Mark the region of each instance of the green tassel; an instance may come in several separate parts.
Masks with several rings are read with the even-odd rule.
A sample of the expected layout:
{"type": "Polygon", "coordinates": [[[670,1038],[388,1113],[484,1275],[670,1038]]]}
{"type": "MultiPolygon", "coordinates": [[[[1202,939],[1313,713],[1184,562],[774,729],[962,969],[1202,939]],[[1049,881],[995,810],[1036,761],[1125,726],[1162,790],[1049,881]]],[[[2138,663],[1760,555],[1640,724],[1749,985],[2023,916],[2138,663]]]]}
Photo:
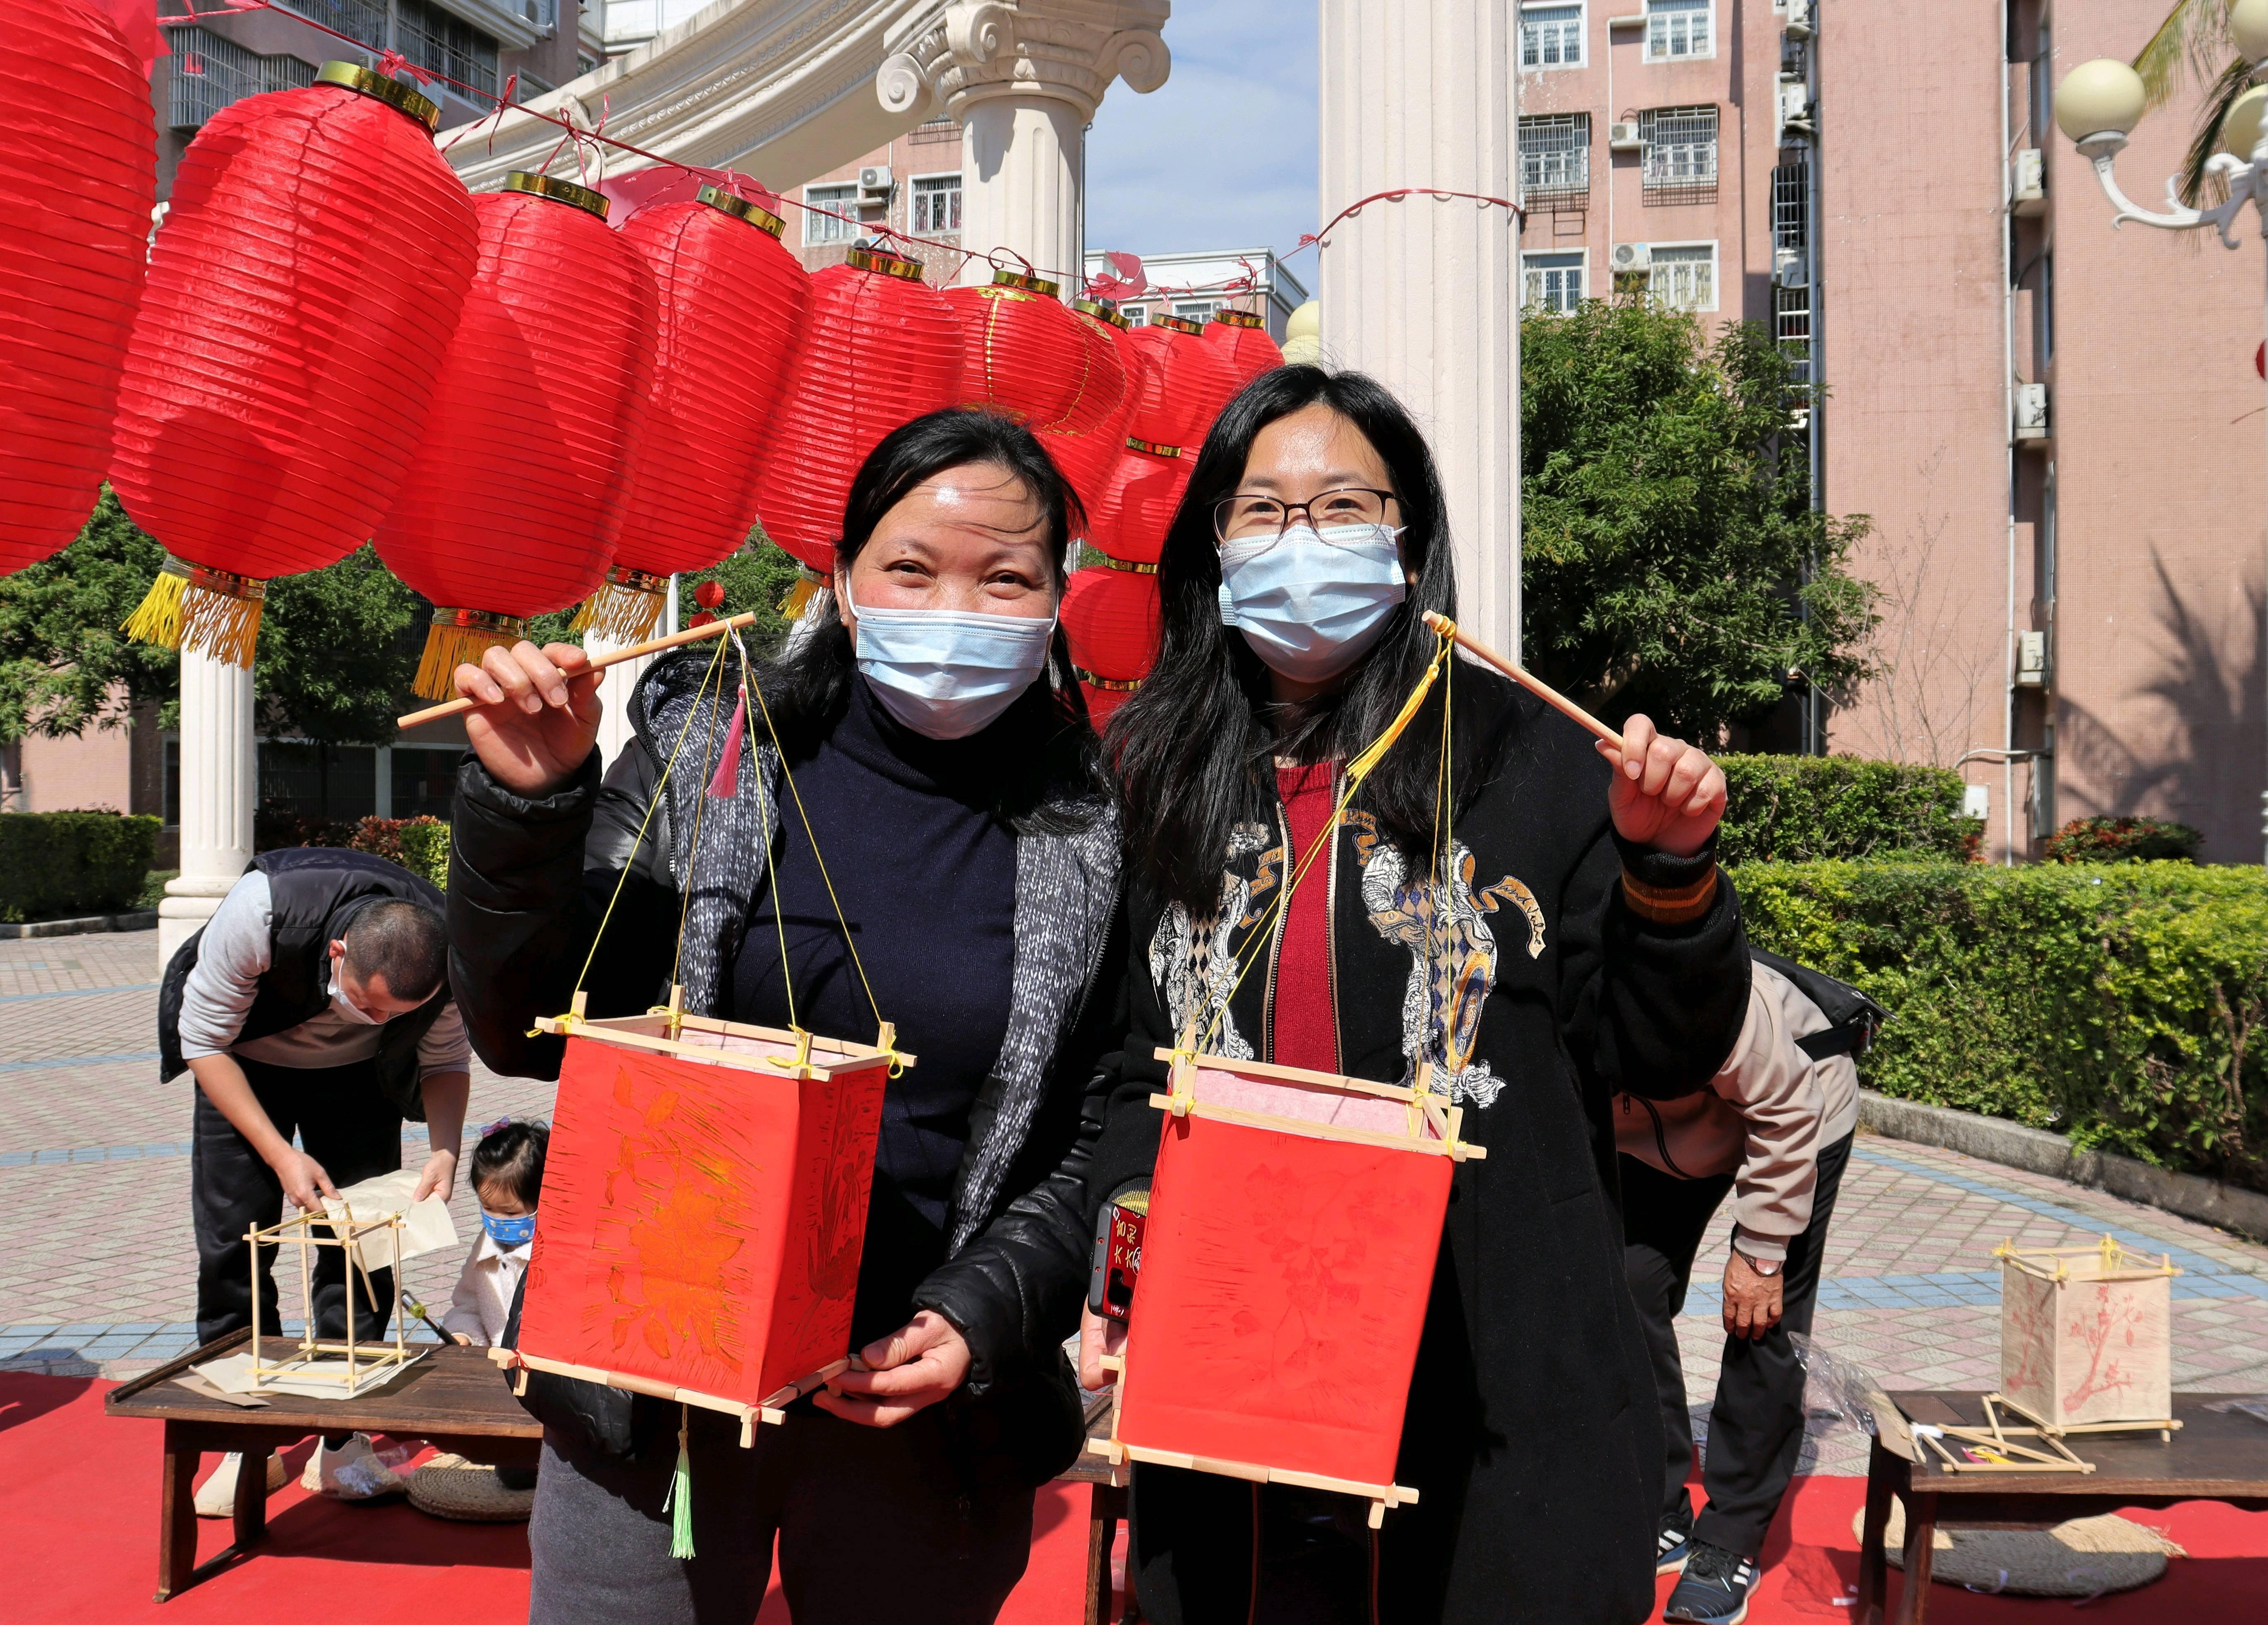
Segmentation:
{"type": "Polygon", "coordinates": [[[687,1422],[690,1407],[681,1407],[679,1448],[671,1486],[666,1498],[664,1510],[673,1513],[670,1555],[679,1561],[695,1557],[690,1498],[690,1469],[687,1422]]]}

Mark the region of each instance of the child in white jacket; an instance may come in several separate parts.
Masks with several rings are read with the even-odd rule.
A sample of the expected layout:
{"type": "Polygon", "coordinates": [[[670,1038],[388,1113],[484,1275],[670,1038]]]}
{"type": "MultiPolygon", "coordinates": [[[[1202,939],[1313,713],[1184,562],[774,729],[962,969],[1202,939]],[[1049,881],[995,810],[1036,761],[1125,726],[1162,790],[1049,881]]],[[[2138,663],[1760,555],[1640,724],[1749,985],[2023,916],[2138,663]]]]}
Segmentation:
{"type": "Polygon", "coordinates": [[[464,1264],[441,1327],[461,1342],[478,1347],[492,1346],[502,1337],[532,1243],[548,1142],[548,1127],[539,1122],[504,1120],[485,1129],[473,1154],[469,1182],[481,1208],[482,1231],[464,1264]]]}

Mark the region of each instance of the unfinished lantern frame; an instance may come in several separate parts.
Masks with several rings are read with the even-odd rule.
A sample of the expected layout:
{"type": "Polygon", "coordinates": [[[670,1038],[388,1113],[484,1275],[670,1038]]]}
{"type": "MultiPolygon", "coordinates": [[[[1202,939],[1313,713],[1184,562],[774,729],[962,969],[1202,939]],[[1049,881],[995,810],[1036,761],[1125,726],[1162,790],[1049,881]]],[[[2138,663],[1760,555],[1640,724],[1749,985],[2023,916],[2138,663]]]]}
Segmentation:
{"type": "MultiPolygon", "coordinates": [[[[372,1220],[357,1221],[350,1206],[337,1217],[320,1212],[304,1212],[267,1227],[254,1226],[246,1232],[251,1282],[250,1379],[254,1391],[280,1380],[340,1385],[345,1398],[355,1397],[374,1383],[386,1381],[423,1353],[409,1346],[402,1323],[401,1244],[402,1216],[397,1211],[372,1220]],[[303,1326],[292,1357],[271,1363],[263,1357],[261,1305],[260,1247],[298,1247],[303,1326]],[[354,1282],[358,1277],[374,1308],[379,1298],[362,1251],[362,1241],[379,1232],[388,1232],[394,1264],[389,1271],[393,1292],[389,1320],[394,1327],[393,1343],[363,1344],[357,1336],[354,1282]],[[346,1338],[342,1343],[317,1337],[313,1289],[313,1247],[341,1246],[346,1258],[346,1338]],[[322,1356],[345,1356],[345,1371],[327,1370],[322,1356]]],[[[286,1336],[279,1324],[274,1337],[286,1336]]]]}

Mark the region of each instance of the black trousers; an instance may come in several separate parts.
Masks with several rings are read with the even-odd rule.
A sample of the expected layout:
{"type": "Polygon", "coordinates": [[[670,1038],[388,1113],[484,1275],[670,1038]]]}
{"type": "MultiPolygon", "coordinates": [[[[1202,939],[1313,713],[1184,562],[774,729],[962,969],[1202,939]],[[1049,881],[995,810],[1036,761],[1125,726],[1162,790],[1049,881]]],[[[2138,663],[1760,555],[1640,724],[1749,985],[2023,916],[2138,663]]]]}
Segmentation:
{"type": "Polygon", "coordinates": [[[1686,1486],[1692,1461],[1691,1427],[1675,1322],[1682,1310],[1702,1235],[1733,1182],[1731,1175],[1679,1180],[1626,1155],[1621,1158],[1628,1279],[1653,1357],[1667,1437],[1663,1519],[1665,1526],[1691,1526],[1694,1537],[1744,1556],[1756,1557],[1793,1478],[1803,1437],[1805,1374],[1788,1334],[1810,1332],[1827,1233],[1851,1143],[1848,1134],[1821,1151],[1811,1222],[1789,1246],[1783,1271],[1783,1319],[1764,1339],[1727,1336],[1711,1418],[1703,1476],[1709,1503],[1696,1520],[1686,1486]]]}
{"type": "MultiPolygon", "coordinates": [[[[278,1176],[198,1087],[194,1109],[192,1172],[193,1222],[198,1254],[197,1320],[201,1343],[250,1326],[253,1285],[245,1234],[250,1227],[273,1225],[282,1218],[285,1200],[278,1176]]],[[[303,1150],[319,1162],[337,1188],[401,1167],[401,1114],[382,1096],[373,1061],[327,1069],[285,1068],[239,1059],[257,1099],[286,1140],[297,1133],[303,1150]]],[[[342,1340],[347,1333],[348,1261],[341,1246],[313,1247],[312,1296],[316,1332],[325,1339],[342,1340]]],[[[280,1254],[291,1289],[291,1315],[299,1315],[297,1247],[260,1249],[261,1326],[264,1336],[278,1327],[278,1290],[271,1276],[280,1254]]],[[[358,1342],[375,1342],[387,1333],[392,1309],[392,1271],[372,1271],[376,1302],[354,1282],[354,1332],[358,1342]]]]}
{"type": "Polygon", "coordinates": [[[752,1448],[739,1446],[737,1420],[695,1407],[688,1420],[694,1558],[671,1558],[670,1492],[676,1455],[674,1438],[627,1464],[599,1456],[571,1433],[547,1427],[529,1534],[532,1564],[529,1625],[752,1625],[766,1593],[776,1540],[781,1582],[796,1625],[872,1625],[900,1620],[930,1625],[990,1625],[1027,1564],[1035,1492],[1021,1482],[976,1476],[937,1406],[890,1430],[869,1429],[799,1404],[783,1425],[759,1424],[752,1448]]]}

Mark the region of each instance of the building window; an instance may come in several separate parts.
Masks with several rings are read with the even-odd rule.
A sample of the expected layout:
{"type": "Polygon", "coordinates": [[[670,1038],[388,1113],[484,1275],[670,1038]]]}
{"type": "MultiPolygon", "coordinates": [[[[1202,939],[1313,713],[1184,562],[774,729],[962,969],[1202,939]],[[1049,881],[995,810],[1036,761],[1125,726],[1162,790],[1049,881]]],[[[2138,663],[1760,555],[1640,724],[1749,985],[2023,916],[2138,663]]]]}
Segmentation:
{"type": "Polygon", "coordinates": [[[1646,0],[1646,59],[1653,62],[1674,61],[1713,56],[1713,0],[1646,0]]]}
{"type": "Polygon", "coordinates": [[[1523,305],[1529,313],[1568,314],[1576,311],[1585,295],[1586,254],[1580,251],[1546,254],[1527,254],[1522,256],[1523,305]]]}
{"type": "Polygon", "coordinates": [[[234,101],[267,92],[303,87],[313,84],[314,66],[288,54],[267,57],[198,26],[171,30],[169,124],[174,130],[195,130],[234,101]]]}
{"type": "MultiPolygon", "coordinates": [[[[286,8],[326,26],[344,33],[378,51],[387,45],[387,15],[384,0],[284,0],[286,8]]],[[[160,10],[171,14],[188,15],[193,10],[210,11],[217,9],[207,0],[198,0],[194,7],[185,0],[168,0],[160,10]]]]}
{"type": "Polygon", "coordinates": [[[497,40],[425,0],[395,0],[395,48],[412,63],[491,96],[497,92],[497,40]]]}
{"type": "Polygon", "coordinates": [[[1121,312],[1127,320],[1130,327],[1137,327],[1146,326],[1148,321],[1148,307],[1144,305],[1123,308],[1121,312]]]}
{"type": "Polygon", "coordinates": [[[1642,110],[1639,114],[1643,202],[1648,205],[1714,202],[1718,182],[1719,109],[1713,106],[1642,110]]]}
{"type": "Polygon", "coordinates": [[[1590,118],[1587,113],[1524,117],[1519,121],[1518,137],[1524,199],[1548,207],[1557,201],[1587,197],[1589,186],[1590,118]]]}
{"type": "Polygon", "coordinates": [[[1218,310],[1221,308],[1221,301],[1214,300],[1175,301],[1172,312],[1175,317],[1201,324],[1208,322],[1218,310]]]}
{"type": "Polygon", "coordinates": [[[1716,280],[1716,244],[1653,245],[1652,268],[1647,287],[1648,301],[1657,308],[1691,312],[1706,312],[1717,309],[1716,280]]]}
{"type": "Polygon", "coordinates": [[[1807,287],[1776,287],[1773,290],[1774,336],[1780,352],[1789,362],[1791,385],[1807,391],[1811,382],[1811,322],[1810,290],[1807,287]]]}
{"type": "Polygon", "coordinates": [[[1808,166],[1803,156],[1790,153],[1790,161],[1776,165],[1771,172],[1773,243],[1776,250],[1800,252],[1808,246],[1808,166]]]}
{"type": "Polygon", "coordinates": [[[1582,66],[1584,7],[1580,4],[1532,4],[1522,6],[1520,19],[1521,65],[1526,70],[1582,66]]]}
{"type": "Polygon", "coordinates": [[[806,246],[851,241],[859,234],[856,218],[858,188],[854,182],[839,184],[806,186],[803,198],[809,210],[835,212],[806,212],[804,218],[804,239],[806,246]]]}
{"type": "Polygon", "coordinates": [[[915,176],[911,181],[911,232],[923,235],[956,233],[961,230],[962,185],[961,173],[915,176]]]}

